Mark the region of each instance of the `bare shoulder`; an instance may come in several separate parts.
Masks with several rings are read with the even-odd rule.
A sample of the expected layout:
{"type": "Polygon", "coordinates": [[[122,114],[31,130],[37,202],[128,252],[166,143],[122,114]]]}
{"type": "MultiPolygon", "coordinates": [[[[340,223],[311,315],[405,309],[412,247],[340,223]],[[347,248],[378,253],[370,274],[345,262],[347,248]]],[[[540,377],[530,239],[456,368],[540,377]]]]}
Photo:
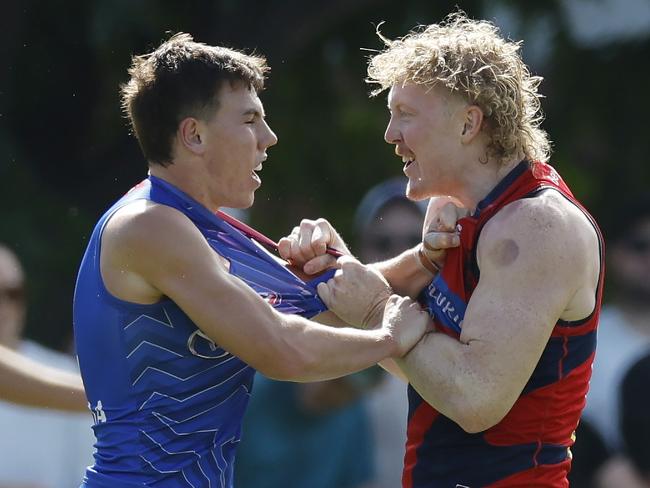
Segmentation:
{"type": "Polygon", "coordinates": [[[583,211],[557,191],[547,190],[534,197],[515,201],[504,207],[485,225],[478,242],[477,257],[482,276],[484,270],[497,277],[510,279],[516,286],[527,287],[532,281],[540,288],[545,284],[559,290],[569,298],[561,318],[568,320],[577,320],[587,315],[593,308],[600,270],[600,248],[598,236],[592,223],[583,211]]]}
{"type": "Polygon", "coordinates": [[[188,224],[192,225],[188,218],[179,211],[171,207],[142,199],[128,204],[116,211],[107,222],[103,235],[108,240],[112,239],[125,240],[131,242],[142,240],[149,240],[153,237],[164,239],[172,230],[189,229],[188,224]]]}
{"type": "Polygon", "coordinates": [[[516,239],[518,243],[528,246],[534,251],[551,254],[558,252],[567,257],[579,258],[581,256],[590,258],[590,251],[594,251],[597,257],[599,249],[597,234],[591,222],[581,209],[556,191],[548,190],[535,197],[518,200],[507,205],[496,214],[484,227],[480,240],[489,245],[502,239],[506,236],[516,239]]]}
{"type": "Polygon", "coordinates": [[[115,261],[119,263],[135,261],[144,263],[150,259],[162,258],[167,253],[173,253],[176,248],[188,245],[188,241],[199,238],[200,234],[188,218],[179,211],[171,207],[144,200],[137,200],[119,209],[108,221],[102,236],[102,260],[115,261]]]}
{"type": "Polygon", "coordinates": [[[181,276],[190,270],[202,266],[216,257],[200,232],[184,214],[173,208],[144,200],[137,200],[121,208],[108,220],[102,236],[101,261],[101,272],[107,289],[117,297],[139,303],[152,303],[161,297],[160,284],[175,276],[181,276]]]}

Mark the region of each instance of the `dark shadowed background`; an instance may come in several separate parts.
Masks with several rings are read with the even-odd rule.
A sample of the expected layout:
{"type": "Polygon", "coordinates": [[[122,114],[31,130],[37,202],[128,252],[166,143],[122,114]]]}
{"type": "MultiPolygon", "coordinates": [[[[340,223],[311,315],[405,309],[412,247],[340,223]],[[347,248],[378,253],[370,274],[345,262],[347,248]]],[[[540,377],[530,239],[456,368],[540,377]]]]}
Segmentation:
{"type": "Polygon", "coordinates": [[[523,55],[534,72],[543,76],[545,125],[554,143],[553,162],[583,202],[601,220],[607,233],[615,231],[616,204],[622,195],[645,191],[649,179],[650,101],[647,93],[650,52],[650,4],[647,0],[467,1],[395,0],[269,1],[75,0],[11,1],[3,3],[0,39],[0,240],[14,248],[27,267],[30,307],[27,335],[54,347],[65,348],[71,335],[71,302],[76,271],[93,224],[107,206],[146,175],[146,165],[119,109],[118,87],[125,79],[131,55],[149,51],[174,32],[187,31],[200,41],[256,51],[266,55],[273,70],[263,97],[270,125],[279,136],[279,145],[271,149],[251,216],[252,224],[277,239],[302,217],[326,216],[345,234],[350,234],[353,210],[363,193],[378,181],[400,173],[402,164],[382,138],[387,116],[385,96],[368,99],[369,87],[364,83],[366,50],[382,48],[374,27],[383,20],[382,32],[393,39],[416,25],[437,22],[458,5],[471,16],[494,20],[510,38],[525,41],[523,55]]]}

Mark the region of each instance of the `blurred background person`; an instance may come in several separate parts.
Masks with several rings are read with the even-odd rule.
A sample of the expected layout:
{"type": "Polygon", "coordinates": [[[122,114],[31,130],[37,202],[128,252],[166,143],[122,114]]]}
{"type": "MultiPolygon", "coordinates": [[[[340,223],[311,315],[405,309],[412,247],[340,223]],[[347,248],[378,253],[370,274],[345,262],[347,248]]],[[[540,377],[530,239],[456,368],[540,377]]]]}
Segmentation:
{"type": "Polygon", "coordinates": [[[573,457],[571,469],[567,477],[571,488],[595,488],[600,485],[598,481],[603,474],[604,468],[608,463],[611,458],[611,452],[600,433],[589,420],[583,417],[580,421],[575,434],[576,440],[571,450],[573,457]]]}
{"type": "Polygon", "coordinates": [[[620,407],[620,420],[618,424],[621,430],[622,453],[612,458],[602,469],[596,485],[597,488],[650,488],[650,417],[648,410],[650,399],[650,347],[645,352],[626,372],[621,382],[617,397],[620,407]]]}
{"type": "Polygon", "coordinates": [[[603,219],[607,250],[608,302],[603,307],[600,319],[597,348],[586,406],[576,433],[576,442],[572,449],[574,460],[569,477],[573,488],[589,488],[595,486],[627,486],[622,478],[614,485],[615,480],[629,472],[630,463],[623,453],[624,447],[621,425],[627,421],[625,412],[620,410],[619,394],[625,373],[635,361],[650,348],[650,246],[650,196],[637,194],[612,203],[610,211],[603,219]]]}
{"type": "Polygon", "coordinates": [[[617,204],[613,203],[618,210],[605,226],[605,235],[607,243],[609,291],[610,297],[601,314],[597,348],[586,406],[583,417],[593,424],[603,437],[607,446],[616,453],[622,446],[618,420],[619,416],[617,396],[624,373],[639,356],[644,353],[650,342],[650,197],[646,195],[625,199],[617,204]]]}
{"type": "MultiPolygon", "coordinates": [[[[0,488],[64,488],[76,486],[81,475],[92,459],[93,436],[90,427],[90,413],[65,413],[43,408],[31,408],[0,400],[0,488]]],[[[27,311],[24,273],[18,257],[8,248],[0,243],[0,345],[19,354],[14,355],[13,362],[19,367],[26,365],[29,371],[38,371],[35,364],[31,369],[25,357],[61,370],[77,373],[76,363],[73,357],[46,348],[34,342],[22,338],[27,311]]],[[[26,401],[26,396],[17,391],[15,397],[8,397],[15,401],[26,401]]],[[[11,387],[18,391],[25,382],[11,387]]],[[[6,376],[1,370],[0,375],[6,376]]]]}
{"type": "MultiPolygon", "coordinates": [[[[426,212],[426,201],[415,202],[405,198],[407,178],[399,177],[384,181],[369,190],[363,198],[355,213],[354,226],[358,249],[358,258],[365,263],[371,263],[391,258],[416,245],[421,241],[424,216],[426,212]]],[[[371,420],[376,468],[373,486],[377,488],[395,488],[401,486],[406,437],[406,429],[408,410],[406,383],[378,368],[382,377],[381,383],[368,394],[366,401],[371,420]]]]}

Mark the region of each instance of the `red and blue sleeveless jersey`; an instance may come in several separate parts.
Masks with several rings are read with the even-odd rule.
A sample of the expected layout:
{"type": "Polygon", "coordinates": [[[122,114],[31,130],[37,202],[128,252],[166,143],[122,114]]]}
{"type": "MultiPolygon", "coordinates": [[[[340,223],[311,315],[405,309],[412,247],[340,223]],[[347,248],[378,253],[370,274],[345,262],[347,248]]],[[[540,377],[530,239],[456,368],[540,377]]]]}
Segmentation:
{"type": "MultiPolygon", "coordinates": [[[[255,370],[204,335],[178,305],[167,297],[151,305],[133,303],[118,299],[105,288],[100,271],[101,237],[106,223],[117,210],[136,200],[144,199],[177,209],[192,221],[215,252],[230,261],[230,274],[237,277],[279,311],[309,318],[325,310],[325,306],[316,293],[316,283],[331,277],[332,272],[306,283],[289,271],[266,251],[192,198],[164,180],[150,176],[123,197],[101,217],[93,232],[79,270],[75,292],[73,315],[76,347],[85,388],[94,419],[95,446],[94,465],[88,468],[82,484],[82,488],[109,488],[139,486],[232,488],[235,453],[240,440],[242,419],[249,400],[255,370]]],[[[244,330],[247,324],[236,324],[244,330]]]]}
{"type": "Polygon", "coordinates": [[[584,212],[598,234],[601,258],[601,268],[595,308],[588,317],[575,322],[558,321],[533,373],[509,413],[496,425],[483,432],[471,434],[427,404],[409,384],[409,407],[406,450],[403,483],[403,488],[464,487],[511,487],[516,486],[567,487],[574,433],[584,406],[596,345],[596,333],[601,305],[603,273],[603,241],[595,221],[577,201],[559,175],[549,164],[523,161],[510,172],[479,204],[474,214],[459,220],[461,245],[449,251],[443,269],[423,292],[420,299],[433,317],[437,330],[456,338],[460,337],[465,310],[479,279],[479,271],[476,259],[476,247],[482,227],[504,206],[518,199],[533,197],[541,191],[549,189],[557,191],[584,212]]]}

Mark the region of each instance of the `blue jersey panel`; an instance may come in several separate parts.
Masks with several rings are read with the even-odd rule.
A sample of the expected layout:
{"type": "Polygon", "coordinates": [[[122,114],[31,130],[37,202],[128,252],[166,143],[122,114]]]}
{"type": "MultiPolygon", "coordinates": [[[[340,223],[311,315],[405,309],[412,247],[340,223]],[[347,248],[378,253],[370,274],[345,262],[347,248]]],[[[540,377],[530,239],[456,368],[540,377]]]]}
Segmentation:
{"type": "Polygon", "coordinates": [[[231,487],[235,450],[240,438],[241,423],[251,390],[254,370],[205,336],[179,307],[168,298],[151,305],[139,305],[118,299],[107,291],[101,278],[99,262],[102,231],[109,218],[120,208],[138,199],[144,199],[176,208],[192,220],[214,250],[230,261],[230,273],[241,279],[277,309],[283,312],[312,317],[326,309],[315,290],[316,281],[328,279],[331,273],[309,283],[304,282],[289,271],[265,250],[172,185],[155,177],[151,177],[134,188],[102,216],[95,228],[80,267],[75,291],[74,310],[75,339],[80,366],[95,423],[93,428],[97,439],[94,465],[87,470],[84,482],[88,488],[129,486],[192,487],[231,487]]]}

